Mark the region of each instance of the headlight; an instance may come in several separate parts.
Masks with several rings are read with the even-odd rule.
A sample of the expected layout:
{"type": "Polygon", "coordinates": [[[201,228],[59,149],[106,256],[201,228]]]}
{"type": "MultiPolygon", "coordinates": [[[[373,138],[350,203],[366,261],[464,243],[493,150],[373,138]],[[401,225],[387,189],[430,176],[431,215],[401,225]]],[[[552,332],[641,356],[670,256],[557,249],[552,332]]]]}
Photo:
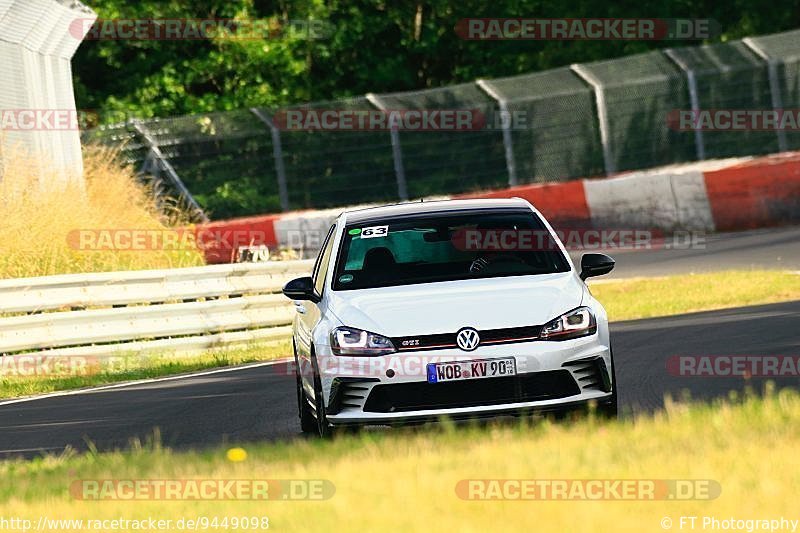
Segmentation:
{"type": "Polygon", "coordinates": [[[395,352],[395,348],[392,342],[389,338],[369,332],[358,329],[347,327],[337,327],[331,333],[331,345],[333,353],[337,355],[350,355],[373,356],[383,355],[395,352]]]}
{"type": "Polygon", "coordinates": [[[591,335],[597,331],[597,326],[595,317],[591,310],[587,307],[579,307],[547,323],[543,328],[539,338],[545,340],[561,341],[591,335]]]}

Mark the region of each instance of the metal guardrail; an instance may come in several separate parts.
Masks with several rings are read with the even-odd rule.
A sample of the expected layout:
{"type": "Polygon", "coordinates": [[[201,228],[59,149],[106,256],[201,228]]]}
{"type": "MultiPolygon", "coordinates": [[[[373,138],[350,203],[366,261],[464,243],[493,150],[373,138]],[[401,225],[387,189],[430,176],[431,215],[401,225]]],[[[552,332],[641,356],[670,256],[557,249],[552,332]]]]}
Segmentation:
{"type": "Polygon", "coordinates": [[[33,278],[0,280],[0,308],[4,314],[0,319],[0,355],[17,355],[46,350],[46,355],[61,356],[79,355],[94,356],[158,351],[171,352],[198,350],[282,339],[288,336],[294,312],[292,305],[279,291],[288,280],[311,272],[312,261],[286,261],[261,263],[242,263],[178,269],[62,275],[33,278]]]}

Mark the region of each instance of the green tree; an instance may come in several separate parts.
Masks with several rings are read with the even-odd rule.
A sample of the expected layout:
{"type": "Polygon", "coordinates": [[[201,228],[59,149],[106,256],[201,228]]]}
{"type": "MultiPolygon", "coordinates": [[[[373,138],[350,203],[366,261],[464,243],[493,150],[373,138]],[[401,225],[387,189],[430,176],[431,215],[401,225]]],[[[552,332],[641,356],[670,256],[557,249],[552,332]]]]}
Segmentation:
{"type": "Polygon", "coordinates": [[[453,30],[460,19],[475,17],[534,17],[713,18],[723,31],[714,40],[720,41],[790,29],[800,25],[800,4],[791,0],[779,0],[766,9],[759,2],[743,0],[721,3],[708,0],[681,0],[669,3],[652,0],[625,0],[612,3],[589,0],[566,3],[560,0],[478,0],[403,2],[368,0],[305,0],[274,2],[259,0],[143,0],[133,4],[127,0],[88,0],[103,19],[139,18],[227,18],[265,20],[285,30],[258,40],[226,39],[175,41],[102,40],[84,42],[75,58],[76,90],[79,107],[104,112],[108,122],[125,115],[152,117],[256,106],[273,106],[362,94],[421,89],[484,78],[499,77],[642,52],[658,47],[692,45],[698,42],[647,41],[465,41],[453,30]],[[286,20],[326,21],[331,33],[320,39],[306,39],[304,33],[288,29],[286,20]]]}

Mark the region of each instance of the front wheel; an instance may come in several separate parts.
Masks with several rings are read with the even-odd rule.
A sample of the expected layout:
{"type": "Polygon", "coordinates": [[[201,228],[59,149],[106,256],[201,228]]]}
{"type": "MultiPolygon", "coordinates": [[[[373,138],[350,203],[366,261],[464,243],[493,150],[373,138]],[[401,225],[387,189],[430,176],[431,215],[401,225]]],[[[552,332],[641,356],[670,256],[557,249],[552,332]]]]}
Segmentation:
{"type": "Polygon", "coordinates": [[[328,422],[324,402],[324,395],[319,375],[315,373],[314,380],[314,384],[315,398],[314,403],[315,407],[316,433],[320,438],[328,438],[332,436],[332,428],[328,422]]]}
{"type": "Polygon", "coordinates": [[[295,352],[296,395],[297,394],[298,415],[300,420],[301,430],[304,434],[312,434],[316,433],[316,421],[314,416],[313,405],[308,397],[302,384],[302,379],[300,375],[298,360],[295,352]]]}
{"type": "Polygon", "coordinates": [[[611,364],[611,372],[612,394],[611,398],[603,402],[599,403],[597,410],[598,413],[605,418],[612,419],[618,418],[618,385],[614,365],[613,355],[612,353],[611,364]]]}
{"type": "Polygon", "coordinates": [[[317,426],[313,411],[308,397],[303,387],[299,377],[298,376],[297,385],[297,389],[298,405],[301,430],[304,434],[315,434],[317,431],[317,426]]]}
{"type": "Polygon", "coordinates": [[[615,391],[612,395],[611,399],[599,404],[597,408],[598,414],[604,418],[610,419],[614,419],[618,418],[618,404],[616,392],[615,391]]]}
{"type": "Polygon", "coordinates": [[[333,431],[328,421],[324,401],[324,396],[319,369],[314,351],[312,346],[311,360],[313,373],[314,395],[314,413],[316,434],[322,438],[328,438],[332,436],[333,431]]]}

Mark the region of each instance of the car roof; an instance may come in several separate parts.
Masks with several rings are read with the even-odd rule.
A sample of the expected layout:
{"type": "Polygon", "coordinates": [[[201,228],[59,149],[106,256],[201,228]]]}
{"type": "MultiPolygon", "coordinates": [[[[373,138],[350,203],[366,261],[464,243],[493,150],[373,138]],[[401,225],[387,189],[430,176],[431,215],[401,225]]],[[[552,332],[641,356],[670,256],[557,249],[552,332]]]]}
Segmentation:
{"type": "Polygon", "coordinates": [[[343,213],[347,223],[363,223],[375,220],[384,220],[398,217],[464,211],[475,211],[499,209],[503,208],[530,209],[530,205],[526,201],[519,198],[504,198],[500,199],[480,199],[446,200],[407,202],[389,205],[357,209],[343,213]]]}

